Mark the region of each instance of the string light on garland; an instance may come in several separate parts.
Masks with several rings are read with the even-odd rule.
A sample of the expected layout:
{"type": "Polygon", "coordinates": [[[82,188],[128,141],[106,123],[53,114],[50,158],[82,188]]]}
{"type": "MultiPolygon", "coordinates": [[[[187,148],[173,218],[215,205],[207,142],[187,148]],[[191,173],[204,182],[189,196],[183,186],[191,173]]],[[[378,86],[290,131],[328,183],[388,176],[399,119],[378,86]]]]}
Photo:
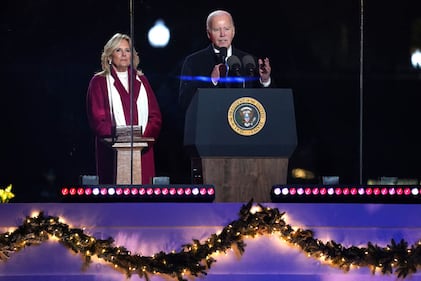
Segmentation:
{"type": "Polygon", "coordinates": [[[246,245],[243,238],[251,237],[256,238],[265,235],[278,235],[280,239],[298,248],[309,257],[322,260],[331,265],[346,272],[355,267],[365,267],[370,268],[372,273],[389,274],[393,273],[403,279],[416,272],[421,265],[421,240],[411,246],[404,240],[397,242],[393,239],[385,248],[369,242],[366,247],[360,247],[354,246],[346,247],[332,240],[325,242],[315,238],[312,230],[299,228],[295,229],[284,221],[285,212],[281,212],[276,208],[269,208],[260,204],[254,205],[251,201],[241,207],[238,219],[231,222],[220,231],[211,235],[203,242],[195,239],[190,243],[181,246],[181,250],[168,253],[162,251],[150,256],[144,256],[133,254],[123,246],[114,246],[114,240],[111,236],[107,239],[98,239],[85,233],[83,229],[70,227],[57,217],[44,215],[44,211],[35,216],[26,218],[21,226],[12,231],[0,234],[0,260],[6,262],[11,255],[29,246],[38,245],[51,238],[83,257],[85,268],[93,262],[91,257],[95,257],[107,263],[112,267],[130,277],[135,274],[149,281],[152,275],[161,274],[180,281],[186,281],[188,276],[205,276],[216,260],[214,256],[220,253],[226,253],[236,249],[242,255],[245,251],[246,245]]]}

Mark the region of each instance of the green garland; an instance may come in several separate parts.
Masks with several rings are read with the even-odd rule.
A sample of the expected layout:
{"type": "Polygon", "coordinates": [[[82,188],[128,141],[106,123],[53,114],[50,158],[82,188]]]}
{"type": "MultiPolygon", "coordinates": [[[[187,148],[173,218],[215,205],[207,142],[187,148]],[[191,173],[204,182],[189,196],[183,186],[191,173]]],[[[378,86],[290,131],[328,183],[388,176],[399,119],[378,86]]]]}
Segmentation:
{"type": "Polygon", "coordinates": [[[192,243],[182,245],[182,249],[177,252],[166,253],[161,251],[152,256],[132,255],[125,247],[115,247],[113,238],[102,240],[85,234],[83,230],[76,228],[71,228],[66,224],[60,222],[58,217],[46,216],[42,211],[36,217],[27,217],[22,225],[12,232],[0,234],[0,260],[7,261],[12,254],[32,245],[38,245],[52,237],[58,238],[59,243],[84,257],[84,266],[89,266],[92,262],[91,258],[96,256],[130,277],[134,274],[149,281],[149,276],[155,274],[163,274],[180,281],[185,281],[186,275],[198,276],[207,274],[215,260],[211,255],[220,252],[226,252],[230,249],[235,248],[239,250],[240,254],[244,253],[246,245],[243,238],[261,235],[276,234],[289,244],[297,246],[309,256],[329,262],[334,266],[348,272],[354,266],[370,268],[373,275],[379,268],[382,274],[388,274],[395,273],[398,277],[403,279],[416,272],[421,263],[421,241],[409,247],[407,241],[401,240],[398,244],[392,239],[390,244],[385,247],[380,247],[369,242],[367,247],[345,247],[333,241],[323,242],[315,238],[312,230],[294,229],[283,220],[284,213],[275,208],[264,207],[260,203],[255,206],[251,201],[241,207],[238,219],[233,221],[223,228],[219,234],[213,234],[203,242],[193,239],[192,243]],[[257,211],[253,211],[252,207],[256,207],[257,211]]]}

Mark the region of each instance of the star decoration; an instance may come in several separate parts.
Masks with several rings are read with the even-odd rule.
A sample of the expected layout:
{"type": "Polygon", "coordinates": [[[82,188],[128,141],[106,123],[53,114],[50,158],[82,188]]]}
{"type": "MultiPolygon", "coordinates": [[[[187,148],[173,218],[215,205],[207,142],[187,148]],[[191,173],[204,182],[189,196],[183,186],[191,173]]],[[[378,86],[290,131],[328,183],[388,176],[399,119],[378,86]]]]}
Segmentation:
{"type": "Polygon", "coordinates": [[[10,199],[14,198],[16,196],[11,192],[12,186],[12,184],[11,184],[4,189],[0,189],[0,203],[8,203],[10,199]]]}

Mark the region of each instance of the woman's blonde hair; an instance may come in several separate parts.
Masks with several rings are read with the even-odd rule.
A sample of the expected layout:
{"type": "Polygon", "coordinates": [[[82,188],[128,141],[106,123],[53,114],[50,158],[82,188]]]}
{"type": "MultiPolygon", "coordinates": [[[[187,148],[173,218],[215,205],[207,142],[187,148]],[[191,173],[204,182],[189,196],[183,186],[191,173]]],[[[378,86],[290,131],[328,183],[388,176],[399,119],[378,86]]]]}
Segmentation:
{"type": "MultiPolygon", "coordinates": [[[[130,37],[128,35],[120,33],[116,33],[111,37],[105,45],[103,49],[103,51],[101,55],[101,62],[102,72],[98,73],[105,75],[110,73],[110,60],[111,62],[113,52],[117,49],[121,40],[127,40],[131,49],[132,45],[132,41],[130,37]]],[[[133,64],[132,69],[137,69],[139,62],[139,57],[136,51],[133,46],[133,54],[132,52],[133,64]]]]}

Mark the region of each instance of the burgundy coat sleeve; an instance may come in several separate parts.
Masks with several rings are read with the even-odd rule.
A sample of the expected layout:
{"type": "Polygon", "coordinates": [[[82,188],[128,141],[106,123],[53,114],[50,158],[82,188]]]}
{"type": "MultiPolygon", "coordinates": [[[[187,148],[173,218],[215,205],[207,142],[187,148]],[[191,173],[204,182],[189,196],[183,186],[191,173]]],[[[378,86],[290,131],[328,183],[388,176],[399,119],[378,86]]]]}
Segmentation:
{"type": "Polygon", "coordinates": [[[105,76],[95,75],[91,80],[88,87],[87,98],[87,114],[90,126],[94,134],[99,137],[106,137],[111,136],[112,130],[112,124],[110,111],[110,107],[108,97],[108,93],[105,76]]]}

